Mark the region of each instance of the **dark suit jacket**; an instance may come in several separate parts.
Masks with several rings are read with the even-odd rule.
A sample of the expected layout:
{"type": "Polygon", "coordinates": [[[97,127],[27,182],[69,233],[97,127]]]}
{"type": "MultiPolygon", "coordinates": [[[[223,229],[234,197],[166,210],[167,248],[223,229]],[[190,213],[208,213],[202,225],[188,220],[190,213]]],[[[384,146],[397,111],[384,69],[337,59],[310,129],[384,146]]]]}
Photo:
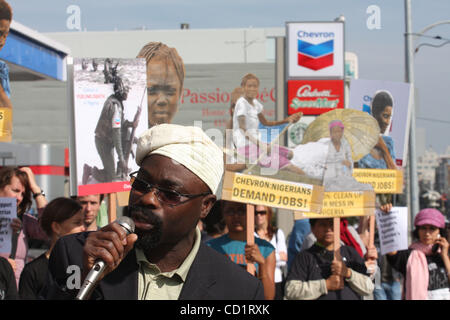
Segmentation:
{"type": "MultiPolygon", "coordinates": [[[[263,300],[264,296],[262,282],[237,265],[230,261],[230,259],[201,242],[199,250],[191,266],[179,297],[180,300],[263,300]]],[[[67,268],[71,265],[77,265],[82,269],[82,261],[83,247],[89,232],[84,232],[63,237],[59,239],[52,251],[49,261],[49,270],[46,288],[43,294],[46,299],[74,299],[79,291],[75,289],[71,290],[67,288],[68,279],[73,273],[67,273],[67,268]]],[[[131,250],[118,267],[112,272],[104,277],[91,295],[91,299],[122,300],[137,300],[138,292],[138,272],[139,266],[137,262],[135,250],[131,250]]]]}

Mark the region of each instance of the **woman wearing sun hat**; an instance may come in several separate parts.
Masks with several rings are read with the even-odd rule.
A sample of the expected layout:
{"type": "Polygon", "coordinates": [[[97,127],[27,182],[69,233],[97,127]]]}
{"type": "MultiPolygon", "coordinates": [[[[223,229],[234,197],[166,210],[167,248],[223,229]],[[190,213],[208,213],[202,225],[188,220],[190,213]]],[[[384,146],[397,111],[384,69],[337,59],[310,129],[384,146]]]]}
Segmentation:
{"type": "Polygon", "coordinates": [[[403,295],[406,300],[450,300],[450,294],[449,281],[450,273],[449,244],[446,239],[445,218],[439,210],[432,208],[427,208],[420,211],[416,216],[414,222],[415,229],[413,232],[414,241],[407,250],[399,251],[388,253],[388,260],[390,264],[404,275],[405,281],[403,291],[403,295]]]}

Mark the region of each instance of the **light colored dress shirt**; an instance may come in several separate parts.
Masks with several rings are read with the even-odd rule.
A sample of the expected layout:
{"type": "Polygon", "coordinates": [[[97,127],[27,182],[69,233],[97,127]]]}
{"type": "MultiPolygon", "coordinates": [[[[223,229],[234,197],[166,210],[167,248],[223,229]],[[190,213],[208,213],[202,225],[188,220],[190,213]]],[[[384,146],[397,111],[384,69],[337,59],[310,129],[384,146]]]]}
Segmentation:
{"type": "Polygon", "coordinates": [[[194,244],[192,249],[179,268],[169,272],[161,272],[157,265],[149,262],[145,256],[144,252],[140,249],[136,249],[136,257],[139,265],[138,284],[138,300],[176,300],[178,299],[190,268],[198,252],[201,240],[201,233],[197,226],[196,231],[194,244]]]}

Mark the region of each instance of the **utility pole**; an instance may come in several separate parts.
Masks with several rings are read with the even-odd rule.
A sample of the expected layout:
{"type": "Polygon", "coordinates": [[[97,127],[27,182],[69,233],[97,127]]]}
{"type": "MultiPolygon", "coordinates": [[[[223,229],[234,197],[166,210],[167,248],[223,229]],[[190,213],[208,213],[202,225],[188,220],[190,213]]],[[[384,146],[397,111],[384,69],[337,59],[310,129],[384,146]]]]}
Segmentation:
{"type": "Polygon", "coordinates": [[[416,146],[415,127],[416,129],[415,118],[416,118],[414,84],[414,69],[413,42],[411,11],[411,0],[405,0],[405,24],[406,28],[405,39],[405,81],[411,84],[412,96],[412,101],[410,113],[410,121],[408,162],[409,188],[409,201],[408,205],[410,209],[410,215],[411,219],[410,224],[411,230],[415,215],[419,212],[418,185],[416,154],[416,146]]]}

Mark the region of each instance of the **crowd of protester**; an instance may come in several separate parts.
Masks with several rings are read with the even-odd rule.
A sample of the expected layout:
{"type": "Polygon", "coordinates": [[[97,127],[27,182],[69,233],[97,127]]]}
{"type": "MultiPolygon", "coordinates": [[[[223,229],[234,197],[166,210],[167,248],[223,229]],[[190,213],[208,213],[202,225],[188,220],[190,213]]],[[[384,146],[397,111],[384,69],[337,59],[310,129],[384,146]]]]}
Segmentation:
{"type": "MultiPolygon", "coordinates": [[[[341,259],[335,259],[333,247],[334,236],[332,219],[304,219],[301,223],[308,223],[310,231],[298,236],[295,224],[286,237],[282,229],[274,227],[276,215],[273,208],[262,206],[254,206],[255,221],[254,244],[246,244],[246,224],[247,204],[218,199],[212,208],[210,214],[201,219],[201,241],[244,269],[248,263],[254,263],[257,271],[252,275],[261,282],[265,299],[271,300],[352,299],[398,300],[403,299],[440,300],[449,299],[449,280],[448,275],[450,268],[447,233],[448,224],[440,211],[432,208],[423,209],[417,214],[414,223],[413,242],[408,249],[379,256],[376,249],[366,247],[357,230],[363,230],[356,225],[351,227],[346,219],[342,219],[340,227],[341,259]],[[372,259],[378,261],[377,268],[370,271],[368,262],[372,259]],[[288,267],[288,251],[294,256],[288,267]]],[[[27,261],[26,250],[13,259],[8,256],[0,258],[0,298],[5,299],[44,299],[50,254],[58,239],[67,235],[86,231],[98,213],[100,207],[96,205],[94,214],[84,198],[74,199],[59,197],[47,203],[45,196],[36,184],[32,171],[28,168],[5,167],[0,172],[0,197],[16,197],[18,211],[17,218],[10,224],[15,233],[24,234],[16,239],[25,249],[28,239],[45,234],[49,249],[31,261],[27,261]],[[33,195],[39,208],[39,214],[36,218],[28,213],[33,195]]],[[[103,197],[96,195],[97,202],[103,197]]],[[[363,218],[358,223],[364,224],[363,218]]]]}
{"type": "MultiPolygon", "coordinates": [[[[259,205],[254,206],[254,230],[247,229],[248,204],[215,198],[225,169],[234,171],[245,169],[247,164],[224,163],[225,155],[200,128],[171,125],[171,120],[177,110],[184,79],[184,66],[176,51],[160,43],[150,43],[137,55],[147,60],[148,70],[169,64],[178,81],[168,107],[171,111],[166,118],[154,118],[149,111],[149,129],[139,138],[135,159],[140,169],[131,175],[131,189],[129,203],[124,214],[132,218],[136,225],[136,233],[127,234],[117,223],[103,224],[98,223],[104,195],[96,194],[71,198],[59,197],[48,201],[44,192],[37,183],[32,170],[27,167],[4,167],[0,169],[0,197],[16,199],[17,215],[11,222],[11,252],[0,254],[0,300],[74,299],[78,291],[67,286],[67,267],[75,265],[83,269],[83,279],[99,259],[106,263],[105,274],[101,275],[99,286],[90,294],[93,299],[191,299],[360,300],[365,299],[450,300],[450,267],[448,233],[448,222],[438,209],[426,208],[417,213],[414,222],[413,243],[405,250],[379,254],[379,244],[367,241],[368,229],[367,218],[362,218],[352,226],[347,219],[341,219],[339,237],[342,243],[338,252],[334,247],[335,233],[333,219],[311,219],[295,220],[291,231],[276,227],[276,209],[259,205]],[[46,250],[39,256],[30,260],[28,242],[34,239],[46,241],[46,250]],[[37,215],[29,214],[34,200],[37,215]],[[250,264],[254,265],[254,273],[246,272],[250,264]],[[247,242],[249,231],[255,241],[247,242]]],[[[301,112],[279,121],[268,121],[262,113],[263,107],[257,100],[259,80],[254,74],[245,74],[240,87],[234,90],[230,110],[231,119],[226,129],[233,129],[233,140],[239,154],[260,159],[261,154],[270,152],[273,144],[261,142],[257,132],[259,123],[268,126],[294,123],[300,119],[301,112]],[[259,145],[254,151],[251,143],[259,145]]],[[[299,169],[292,165],[288,149],[279,149],[287,151],[278,166],[299,174],[299,169]]],[[[0,13],[5,9],[10,15],[0,15],[0,19],[10,23],[12,18],[11,8],[0,0],[0,13]]],[[[4,96],[10,85],[1,83],[0,90],[0,104],[9,105],[4,96]]],[[[389,213],[392,203],[377,201],[381,210],[389,213]]],[[[149,109],[156,104],[153,96],[148,94],[149,109]]],[[[259,162],[260,166],[273,167],[272,158],[268,163],[259,162]]]]}

